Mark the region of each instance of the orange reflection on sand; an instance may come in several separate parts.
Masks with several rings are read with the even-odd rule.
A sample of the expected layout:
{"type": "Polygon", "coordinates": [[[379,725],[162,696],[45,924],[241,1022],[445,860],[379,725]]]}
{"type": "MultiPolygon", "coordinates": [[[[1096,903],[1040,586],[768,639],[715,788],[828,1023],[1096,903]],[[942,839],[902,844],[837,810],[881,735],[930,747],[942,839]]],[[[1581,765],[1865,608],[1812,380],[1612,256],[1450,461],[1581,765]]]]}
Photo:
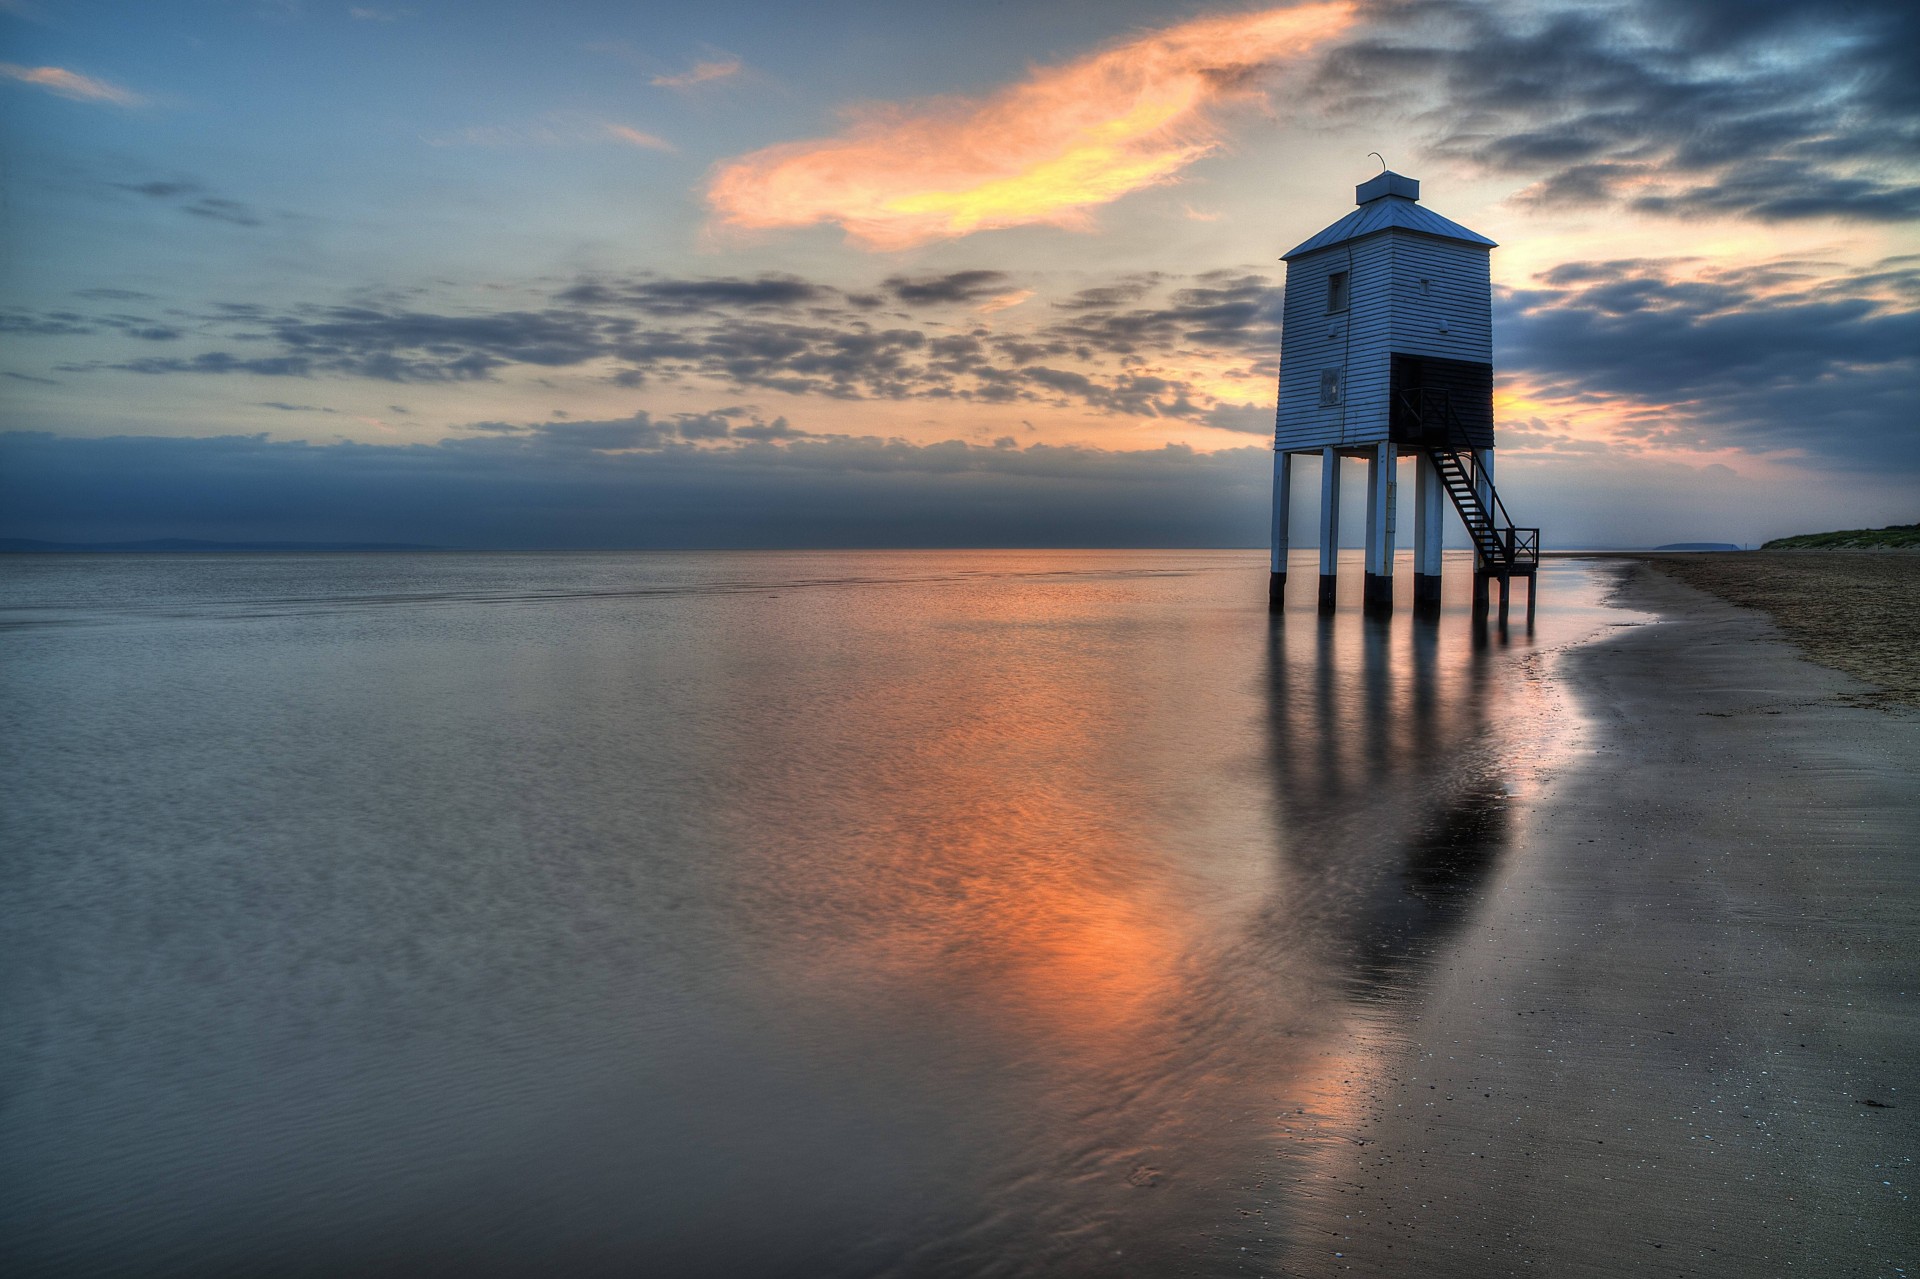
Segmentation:
{"type": "MultiPolygon", "coordinates": [[[[825,934],[796,948],[805,984],[819,991],[870,989],[876,997],[932,1004],[1031,1041],[1103,1041],[1150,1021],[1173,1000],[1195,924],[1181,875],[1156,837],[1154,809],[1129,787],[1128,731],[1138,725],[1127,670],[1146,657],[1101,631],[1090,640],[1058,591],[1011,581],[981,589],[965,622],[942,626],[933,642],[908,593],[846,595],[836,607],[867,610],[859,629],[881,642],[898,627],[901,663],[863,663],[861,682],[837,690],[831,717],[788,718],[776,707],[746,705],[753,733],[795,761],[753,808],[783,815],[778,827],[745,832],[745,841],[764,850],[763,881],[747,891],[793,898],[793,918],[810,923],[825,907],[834,922],[825,934]],[[830,841],[797,832],[835,831],[830,841]]],[[[985,575],[1046,556],[970,554],[968,567],[985,575]]],[[[802,647],[833,631],[810,624],[782,632],[802,647]]],[[[1091,594],[1083,599],[1089,624],[1109,605],[1091,594]]],[[[831,663],[835,655],[800,652],[799,661],[831,663]]]]}
{"type": "Polygon", "coordinates": [[[1247,91],[1256,72],[1305,54],[1352,23],[1352,5],[1336,2],[1198,20],[1155,32],[1063,66],[1036,69],[1027,80],[984,99],[943,99],[906,108],[869,107],[840,136],[773,146],[720,166],[707,192],[718,222],[741,229],[840,223],[853,243],[875,250],[895,250],[982,230],[1038,223],[1084,229],[1089,210],[1171,177],[1219,144],[1207,107],[1247,91]]]}
{"type": "Polygon", "coordinates": [[[956,687],[904,693],[891,705],[917,717],[911,704],[931,691],[939,703],[960,712],[928,740],[896,781],[912,802],[868,843],[871,857],[886,866],[908,899],[884,906],[892,925],[864,949],[863,961],[917,984],[946,985],[945,977],[958,975],[968,996],[991,992],[989,1016],[1055,1037],[1100,1038],[1149,1020],[1167,997],[1185,944],[1181,910],[1155,872],[1153,851],[1139,846],[1142,818],[1105,784],[1098,765],[1116,716],[1104,689],[1065,666],[995,678],[976,666],[956,675],[956,687]],[[927,875],[938,877],[943,892],[921,891],[927,875]]]}

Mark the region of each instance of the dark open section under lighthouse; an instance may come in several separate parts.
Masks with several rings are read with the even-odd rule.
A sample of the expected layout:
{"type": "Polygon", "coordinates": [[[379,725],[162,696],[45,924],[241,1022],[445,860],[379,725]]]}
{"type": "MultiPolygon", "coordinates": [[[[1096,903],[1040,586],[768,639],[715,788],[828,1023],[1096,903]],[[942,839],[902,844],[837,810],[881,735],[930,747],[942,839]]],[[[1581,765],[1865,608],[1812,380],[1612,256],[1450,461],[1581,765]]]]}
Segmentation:
{"type": "Polygon", "coordinates": [[[1392,442],[1426,448],[1487,449],[1494,447],[1491,364],[1397,353],[1391,356],[1390,383],[1389,436],[1392,442]]]}

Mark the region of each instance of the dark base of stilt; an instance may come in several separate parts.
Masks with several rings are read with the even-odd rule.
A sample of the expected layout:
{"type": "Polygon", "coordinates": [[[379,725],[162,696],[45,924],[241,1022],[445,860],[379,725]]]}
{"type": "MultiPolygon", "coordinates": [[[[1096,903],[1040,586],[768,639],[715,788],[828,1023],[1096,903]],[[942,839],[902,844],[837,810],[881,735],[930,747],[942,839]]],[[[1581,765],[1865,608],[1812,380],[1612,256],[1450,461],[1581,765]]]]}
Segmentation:
{"type": "Polygon", "coordinates": [[[1473,578],[1472,593],[1472,612],[1475,617],[1484,619],[1489,612],[1491,600],[1490,595],[1491,574],[1476,571],[1473,578]]]}
{"type": "Polygon", "coordinates": [[[1498,623],[1503,632],[1508,625],[1509,619],[1510,585],[1510,577],[1502,576],[1499,580],[1498,623]]]}
{"type": "Polygon", "coordinates": [[[1370,613],[1390,613],[1393,608],[1393,578],[1389,575],[1369,573],[1365,575],[1363,599],[1365,610],[1370,613]]]}
{"type": "Polygon", "coordinates": [[[1332,611],[1336,608],[1337,594],[1337,576],[1332,574],[1323,574],[1319,576],[1318,595],[1318,606],[1321,611],[1332,611]]]}
{"type": "Polygon", "coordinates": [[[1426,611],[1437,610],[1441,604],[1442,592],[1442,580],[1439,575],[1416,573],[1414,577],[1414,602],[1416,609],[1426,611]]]}
{"type": "Polygon", "coordinates": [[[1268,608],[1270,612],[1279,612],[1284,610],[1284,593],[1287,575],[1283,572],[1270,572],[1268,599],[1268,608]]]}
{"type": "Polygon", "coordinates": [[[1529,574],[1528,579],[1528,589],[1526,619],[1526,628],[1529,635],[1533,632],[1535,624],[1537,584],[1538,580],[1537,574],[1529,574]]]}

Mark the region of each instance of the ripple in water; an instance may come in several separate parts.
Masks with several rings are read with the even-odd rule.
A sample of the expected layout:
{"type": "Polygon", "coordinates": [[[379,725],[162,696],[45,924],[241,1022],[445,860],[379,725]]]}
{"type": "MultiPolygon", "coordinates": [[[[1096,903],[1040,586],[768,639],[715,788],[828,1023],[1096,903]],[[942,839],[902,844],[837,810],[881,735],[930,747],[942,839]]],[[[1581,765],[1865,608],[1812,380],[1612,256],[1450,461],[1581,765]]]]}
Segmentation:
{"type": "Polygon", "coordinates": [[[1539,674],[1540,653],[1603,624],[1595,586],[1576,568],[1550,570],[1538,639],[1476,639],[1457,600],[1438,622],[1264,614],[1265,563],[1246,552],[922,552],[918,553],[5,557],[6,812],[0,1259],[9,1273],[911,1275],[1222,1273],[1272,1257],[1292,1226],[1298,1163],[1339,1117],[1361,1025],[1377,1037],[1513,854],[1508,795],[1565,752],[1568,718],[1539,674]]]}

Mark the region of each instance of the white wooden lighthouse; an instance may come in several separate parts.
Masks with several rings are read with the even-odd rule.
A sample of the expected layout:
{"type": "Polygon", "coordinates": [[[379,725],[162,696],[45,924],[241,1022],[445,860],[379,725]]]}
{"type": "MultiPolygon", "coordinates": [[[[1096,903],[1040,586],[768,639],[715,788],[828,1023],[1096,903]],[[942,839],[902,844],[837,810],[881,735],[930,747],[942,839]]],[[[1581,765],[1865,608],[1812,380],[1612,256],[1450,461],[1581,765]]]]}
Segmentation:
{"type": "Polygon", "coordinates": [[[1335,597],[1341,458],[1365,458],[1367,465],[1365,604],[1372,611],[1392,610],[1398,459],[1415,458],[1415,606],[1438,607],[1445,508],[1450,498],[1476,550],[1474,606],[1485,610],[1490,580],[1500,580],[1503,621],[1510,576],[1532,577],[1538,558],[1538,529],[1515,529],[1493,488],[1490,240],[1420,205],[1418,181],[1385,171],[1356,188],[1356,209],[1283,256],[1288,266],[1276,426],[1270,607],[1280,609],[1285,585],[1292,458],[1309,452],[1322,457],[1319,600],[1330,609],[1335,597]]]}

